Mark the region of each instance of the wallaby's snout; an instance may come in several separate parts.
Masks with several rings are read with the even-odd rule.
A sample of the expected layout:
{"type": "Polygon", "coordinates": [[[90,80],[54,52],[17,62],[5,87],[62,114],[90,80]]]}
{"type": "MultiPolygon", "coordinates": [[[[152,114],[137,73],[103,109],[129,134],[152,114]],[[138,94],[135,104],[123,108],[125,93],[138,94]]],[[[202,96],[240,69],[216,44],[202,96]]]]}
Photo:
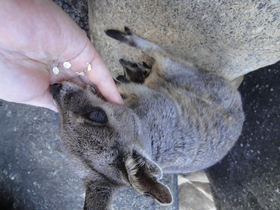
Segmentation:
{"type": "Polygon", "coordinates": [[[79,112],[83,109],[87,109],[86,104],[90,102],[89,101],[85,99],[90,95],[94,95],[96,94],[92,89],[80,87],[79,85],[69,82],[63,81],[65,82],[60,83],[56,83],[50,86],[50,91],[56,104],[58,108],[65,112],[69,111],[74,112],[79,112]]]}
{"type": "Polygon", "coordinates": [[[71,92],[72,92],[79,89],[83,89],[78,86],[72,83],[68,82],[63,82],[61,83],[54,83],[54,84],[50,86],[50,91],[55,100],[59,98],[60,98],[66,94],[64,93],[71,92]]]}
{"type": "Polygon", "coordinates": [[[50,91],[53,97],[57,97],[58,96],[60,91],[62,87],[62,84],[60,83],[56,83],[50,86],[50,91]]]}

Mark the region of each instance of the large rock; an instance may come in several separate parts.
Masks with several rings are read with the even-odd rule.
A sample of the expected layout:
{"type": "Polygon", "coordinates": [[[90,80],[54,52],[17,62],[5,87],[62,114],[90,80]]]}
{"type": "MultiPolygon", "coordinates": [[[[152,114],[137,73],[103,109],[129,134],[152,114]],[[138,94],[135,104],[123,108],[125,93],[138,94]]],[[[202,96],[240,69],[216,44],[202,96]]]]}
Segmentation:
{"type": "Polygon", "coordinates": [[[140,0],[128,1],[124,0],[110,1],[89,0],[89,16],[90,32],[93,43],[106,62],[112,72],[121,72],[121,68],[117,60],[123,57],[133,59],[139,61],[147,59],[127,46],[121,45],[116,41],[106,37],[104,30],[111,28],[122,30],[124,26],[128,26],[137,34],[149,40],[157,43],[177,56],[192,62],[199,68],[220,73],[229,79],[233,79],[246,73],[274,63],[280,60],[280,21],[279,17],[280,13],[280,7],[279,0],[247,1],[220,1],[216,0],[204,1],[192,0],[188,1],[180,0],[164,0],[160,1],[140,0]]]}

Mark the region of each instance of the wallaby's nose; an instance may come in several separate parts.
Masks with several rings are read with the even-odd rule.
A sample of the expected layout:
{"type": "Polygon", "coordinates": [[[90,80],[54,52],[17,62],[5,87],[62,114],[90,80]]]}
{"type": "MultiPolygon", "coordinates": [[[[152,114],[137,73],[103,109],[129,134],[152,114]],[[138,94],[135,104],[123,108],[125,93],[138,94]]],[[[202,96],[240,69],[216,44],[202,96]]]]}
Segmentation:
{"type": "Polygon", "coordinates": [[[59,94],[60,91],[62,87],[62,84],[60,83],[54,83],[52,86],[51,84],[50,91],[53,97],[59,94]]]}

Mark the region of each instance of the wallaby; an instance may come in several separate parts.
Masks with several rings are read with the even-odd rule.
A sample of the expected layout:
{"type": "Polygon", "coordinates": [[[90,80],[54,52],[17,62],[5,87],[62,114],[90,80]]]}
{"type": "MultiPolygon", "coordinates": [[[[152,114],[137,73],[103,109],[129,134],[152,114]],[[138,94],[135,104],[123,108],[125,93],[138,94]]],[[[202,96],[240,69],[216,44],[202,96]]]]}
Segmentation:
{"type": "Polygon", "coordinates": [[[110,209],[110,204],[113,194],[123,186],[131,186],[142,195],[151,197],[163,204],[168,204],[172,202],[172,197],[169,188],[159,182],[163,173],[187,173],[201,170],[213,165],[224,157],[232,147],[240,135],[244,119],[240,94],[229,82],[214,73],[203,72],[188,63],[174,58],[158,46],[131,33],[126,27],[124,32],[113,30],[106,30],[107,35],[131,46],[139,48],[153,58],[155,62],[151,68],[144,64],[135,64],[124,60],[120,61],[125,70],[124,75],[117,78],[117,86],[124,100],[125,106],[109,103],[99,96],[90,88],[84,88],[69,82],[51,85],[51,92],[59,108],[60,122],[60,134],[62,147],[76,173],[84,180],[86,191],[84,209],[110,209]],[[133,76],[133,72],[141,78],[140,80],[133,76]]]}

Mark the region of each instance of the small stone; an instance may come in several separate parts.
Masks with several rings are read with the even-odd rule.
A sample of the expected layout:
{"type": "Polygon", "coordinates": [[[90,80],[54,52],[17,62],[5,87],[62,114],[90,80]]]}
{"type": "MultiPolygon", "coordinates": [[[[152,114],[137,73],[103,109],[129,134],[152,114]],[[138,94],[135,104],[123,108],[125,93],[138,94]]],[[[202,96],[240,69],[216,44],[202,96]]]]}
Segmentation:
{"type": "Polygon", "coordinates": [[[57,75],[59,72],[59,68],[57,67],[53,67],[53,69],[52,70],[55,75],[57,75]]]}
{"type": "Polygon", "coordinates": [[[71,67],[71,63],[68,61],[66,62],[64,62],[63,65],[64,68],[69,69],[71,67]]]}

